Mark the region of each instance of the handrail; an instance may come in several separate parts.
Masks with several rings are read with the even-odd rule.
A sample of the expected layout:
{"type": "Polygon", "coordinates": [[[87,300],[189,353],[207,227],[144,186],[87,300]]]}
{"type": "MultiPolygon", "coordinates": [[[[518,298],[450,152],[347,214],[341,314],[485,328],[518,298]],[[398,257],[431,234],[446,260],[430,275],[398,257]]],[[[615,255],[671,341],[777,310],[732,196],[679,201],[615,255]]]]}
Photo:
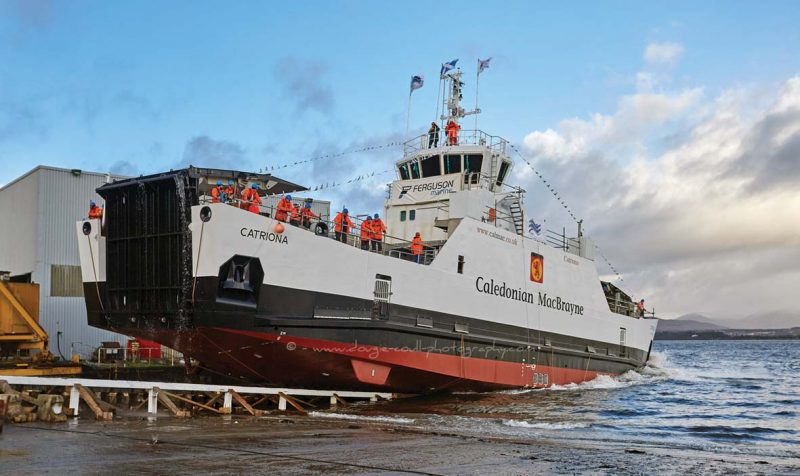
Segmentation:
{"type": "MultiPolygon", "coordinates": [[[[415,256],[411,253],[403,250],[409,248],[412,242],[406,239],[391,235],[384,231],[381,243],[386,245],[387,250],[366,250],[384,255],[391,256],[394,252],[400,259],[404,256],[415,256]],[[390,244],[386,243],[386,238],[390,238],[396,242],[400,242],[402,246],[398,247],[396,243],[390,244]]],[[[348,239],[346,243],[342,243],[358,248],[361,248],[361,242],[360,233],[364,220],[353,215],[349,215],[350,219],[355,223],[352,229],[345,233],[348,237],[352,236],[353,240],[348,239]],[[356,234],[351,230],[359,230],[356,234]]],[[[311,223],[307,231],[312,232],[316,227],[316,223],[324,223],[328,229],[327,237],[335,239],[335,224],[333,220],[321,217],[309,220],[311,223]]],[[[438,252],[438,248],[423,243],[423,264],[429,264],[438,252]],[[433,253],[429,258],[426,254],[433,253]]],[[[250,203],[239,198],[235,198],[222,202],[215,203],[224,203],[241,209],[240,205],[250,203]]],[[[200,200],[201,204],[211,203],[210,197],[203,196],[200,200]]],[[[268,208],[261,205],[259,209],[268,208]]],[[[270,206],[269,209],[274,211],[274,207],[270,206]]],[[[299,228],[307,229],[301,225],[299,228]]],[[[273,217],[271,212],[269,217],[273,217]]]]}
{"type": "Polygon", "coordinates": [[[457,135],[454,144],[447,135],[439,131],[436,136],[432,136],[427,132],[408,140],[403,143],[404,157],[422,150],[433,148],[430,146],[442,147],[453,146],[474,145],[486,147],[494,151],[498,151],[504,154],[508,145],[508,141],[501,137],[491,135],[478,129],[461,130],[457,135]],[[430,136],[434,141],[429,140],[430,136]]]}

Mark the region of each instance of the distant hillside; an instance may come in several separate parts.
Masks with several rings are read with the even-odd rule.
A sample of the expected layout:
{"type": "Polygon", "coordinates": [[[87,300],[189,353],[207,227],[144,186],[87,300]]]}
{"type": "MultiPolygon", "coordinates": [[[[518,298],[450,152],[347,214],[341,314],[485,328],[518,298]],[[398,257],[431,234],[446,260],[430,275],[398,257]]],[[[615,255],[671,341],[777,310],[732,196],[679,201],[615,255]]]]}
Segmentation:
{"type": "Polygon", "coordinates": [[[720,319],[715,321],[736,329],[774,329],[800,327],[800,313],[788,311],[773,311],[771,312],[753,314],[741,319],[724,320],[720,319]]]}
{"type": "Polygon", "coordinates": [[[712,324],[718,326],[722,324],[704,315],[696,313],[691,313],[689,314],[683,315],[677,318],[677,320],[690,321],[694,321],[704,323],[712,324]]]}
{"type": "Polygon", "coordinates": [[[723,330],[728,328],[714,323],[709,319],[699,315],[688,315],[675,319],[668,320],[666,319],[659,319],[657,327],[657,333],[670,332],[705,331],[723,330]],[[698,316],[705,319],[702,321],[698,320],[688,319],[689,316],[698,316]]]}

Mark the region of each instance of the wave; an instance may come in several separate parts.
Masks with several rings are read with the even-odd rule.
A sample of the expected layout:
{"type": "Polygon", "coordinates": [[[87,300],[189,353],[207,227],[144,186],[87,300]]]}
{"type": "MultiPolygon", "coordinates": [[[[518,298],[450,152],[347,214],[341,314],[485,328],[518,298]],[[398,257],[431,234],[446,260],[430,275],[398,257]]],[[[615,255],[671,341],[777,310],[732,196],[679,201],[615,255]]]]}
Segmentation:
{"type": "Polygon", "coordinates": [[[312,417],[316,417],[336,419],[354,420],[361,421],[367,421],[383,423],[410,424],[416,421],[412,419],[399,417],[375,416],[367,416],[347,414],[337,413],[332,413],[313,411],[307,414],[312,417]]]}
{"type": "Polygon", "coordinates": [[[559,430],[583,428],[588,428],[592,425],[585,423],[547,422],[539,422],[533,423],[522,420],[503,420],[501,424],[511,427],[536,429],[555,430],[559,430]]]}

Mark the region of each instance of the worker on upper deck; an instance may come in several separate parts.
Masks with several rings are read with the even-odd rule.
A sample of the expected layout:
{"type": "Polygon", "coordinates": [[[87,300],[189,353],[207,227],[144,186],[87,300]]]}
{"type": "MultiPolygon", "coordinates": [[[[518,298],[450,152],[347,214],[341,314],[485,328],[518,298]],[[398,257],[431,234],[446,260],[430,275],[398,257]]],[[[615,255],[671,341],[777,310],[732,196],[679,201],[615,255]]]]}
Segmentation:
{"type": "Polygon", "coordinates": [[[256,183],[252,183],[249,189],[246,189],[243,193],[242,198],[245,202],[247,206],[248,211],[259,214],[260,210],[258,206],[262,204],[262,201],[258,193],[259,185],[256,183]]]}
{"type": "Polygon", "coordinates": [[[343,208],[341,212],[337,213],[336,217],[334,219],[334,228],[336,240],[347,244],[347,236],[349,232],[350,228],[354,227],[354,223],[350,220],[347,208],[343,208]]]}
{"type": "Polygon", "coordinates": [[[461,126],[452,119],[450,119],[447,124],[445,128],[448,140],[448,145],[458,145],[458,136],[461,126]]]}
{"type": "Polygon", "coordinates": [[[288,219],[289,214],[291,214],[293,208],[292,199],[292,195],[287,195],[281,199],[277,206],[277,210],[275,215],[275,219],[279,221],[286,222],[288,219]]]}
{"type": "Polygon", "coordinates": [[[372,225],[371,243],[371,247],[372,251],[382,251],[382,242],[384,233],[386,229],[384,222],[380,218],[378,213],[375,213],[371,223],[372,225]]]}
{"type": "Polygon", "coordinates": [[[225,200],[223,185],[222,180],[217,180],[216,185],[211,191],[212,203],[219,203],[220,201],[224,202],[225,200]]]}
{"type": "Polygon", "coordinates": [[[645,310],[644,305],[645,301],[646,300],[642,299],[636,304],[636,315],[639,317],[644,317],[645,310]]]}
{"type": "Polygon", "coordinates": [[[428,147],[433,148],[438,146],[439,137],[440,129],[436,122],[432,122],[428,132],[428,147]]]}
{"type": "Polygon", "coordinates": [[[420,264],[421,258],[424,246],[420,233],[417,231],[411,243],[411,249],[413,260],[420,264]]]}
{"type": "Polygon", "coordinates": [[[369,250],[370,246],[371,237],[373,232],[372,229],[372,222],[371,218],[368,214],[367,216],[361,223],[360,237],[361,241],[361,250],[369,250]]]}
{"type": "Polygon", "coordinates": [[[90,200],[90,204],[88,214],[88,219],[102,219],[103,215],[103,208],[97,206],[95,202],[90,200]]]}
{"type": "Polygon", "coordinates": [[[314,213],[311,209],[311,202],[306,202],[303,208],[300,213],[302,221],[302,226],[307,229],[310,229],[311,223],[311,219],[314,218],[318,219],[320,217],[314,213]]]}

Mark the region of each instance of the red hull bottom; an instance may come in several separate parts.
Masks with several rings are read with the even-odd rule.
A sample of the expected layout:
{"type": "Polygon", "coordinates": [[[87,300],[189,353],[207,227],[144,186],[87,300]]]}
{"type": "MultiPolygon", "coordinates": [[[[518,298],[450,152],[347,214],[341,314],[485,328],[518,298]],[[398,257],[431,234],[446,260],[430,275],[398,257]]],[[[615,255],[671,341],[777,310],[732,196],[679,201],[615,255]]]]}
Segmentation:
{"type": "Polygon", "coordinates": [[[202,367],[215,372],[255,383],[294,387],[386,391],[401,393],[427,393],[437,391],[483,391],[503,389],[543,387],[588,381],[598,376],[598,372],[578,369],[526,364],[435,353],[313,339],[259,332],[217,328],[201,328],[177,334],[162,332],[147,335],[199,361],[202,367]]]}

